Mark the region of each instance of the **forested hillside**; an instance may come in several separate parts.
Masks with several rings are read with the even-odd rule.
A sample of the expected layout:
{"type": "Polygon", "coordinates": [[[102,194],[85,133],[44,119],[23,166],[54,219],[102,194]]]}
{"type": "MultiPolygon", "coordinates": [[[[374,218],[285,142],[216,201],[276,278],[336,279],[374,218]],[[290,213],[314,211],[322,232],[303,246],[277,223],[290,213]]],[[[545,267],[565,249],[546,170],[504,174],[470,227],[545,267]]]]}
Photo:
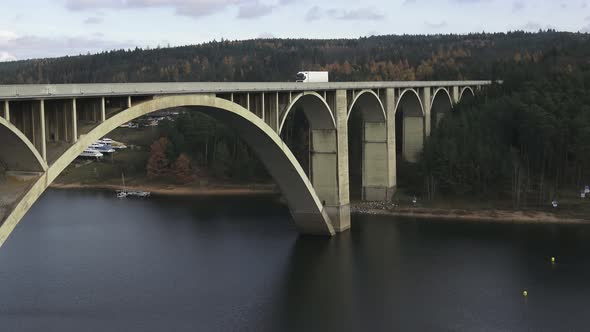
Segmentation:
{"type": "MultiPolygon", "coordinates": [[[[329,70],[332,81],[353,80],[419,80],[502,79],[505,83],[488,89],[469,104],[460,104],[432,131],[418,165],[408,165],[399,159],[398,176],[400,189],[409,193],[422,193],[425,197],[451,196],[511,199],[515,207],[526,205],[542,205],[566,192],[575,195],[582,186],[590,183],[590,35],[549,31],[536,33],[515,32],[511,33],[429,36],[384,36],[347,40],[278,40],[222,41],[193,46],[163,49],[115,51],[94,55],[0,63],[0,83],[69,83],[167,81],[292,81],[295,73],[301,70],[329,70]]],[[[164,139],[152,147],[152,159],[146,168],[156,174],[161,163],[170,172],[188,179],[191,165],[215,177],[237,180],[265,177],[264,170],[248,148],[223,126],[199,115],[185,114],[180,122],[167,124],[160,129],[164,139]]],[[[297,156],[306,156],[305,128],[290,129],[285,139],[297,156]]],[[[300,122],[295,117],[290,126],[300,122]]]]}
{"type": "Polygon", "coordinates": [[[462,103],[432,131],[432,135],[426,142],[421,162],[423,173],[413,175],[420,179],[414,186],[425,183],[424,193],[433,198],[436,194],[484,197],[511,198],[514,206],[541,205],[563,196],[580,197],[579,191],[590,184],[590,54],[586,47],[577,48],[573,47],[551,51],[544,56],[542,61],[524,64],[516,60],[503,64],[505,83],[488,89],[471,103],[462,103]]]}
{"type": "Polygon", "coordinates": [[[187,81],[292,81],[295,73],[301,70],[329,70],[333,81],[352,80],[420,80],[489,79],[504,78],[506,63],[540,63],[549,55],[562,54],[564,64],[587,64],[590,51],[590,35],[547,31],[539,33],[514,32],[508,33],[457,35],[408,36],[380,36],[356,39],[326,40],[289,39],[265,39],[241,41],[221,41],[192,46],[144,50],[140,49],[113,51],[92,55],[0,63],[0,83],[85,83],[108,82],[187,81]],[[576,58],[583,54],[585,58],[576,58]]]}

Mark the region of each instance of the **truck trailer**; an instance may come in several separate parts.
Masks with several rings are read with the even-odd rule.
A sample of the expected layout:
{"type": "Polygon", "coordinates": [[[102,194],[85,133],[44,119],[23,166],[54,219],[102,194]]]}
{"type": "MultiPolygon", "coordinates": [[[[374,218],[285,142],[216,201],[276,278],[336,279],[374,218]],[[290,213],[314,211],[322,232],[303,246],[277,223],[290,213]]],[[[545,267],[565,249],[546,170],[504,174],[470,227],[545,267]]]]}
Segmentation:
{"type": "Polygon", "coordinates": [[[329,76],[327,71],[305,71],[297,73],[296,80],[296,82],[313,83],[324,83],[329,82],[329,76]]]}

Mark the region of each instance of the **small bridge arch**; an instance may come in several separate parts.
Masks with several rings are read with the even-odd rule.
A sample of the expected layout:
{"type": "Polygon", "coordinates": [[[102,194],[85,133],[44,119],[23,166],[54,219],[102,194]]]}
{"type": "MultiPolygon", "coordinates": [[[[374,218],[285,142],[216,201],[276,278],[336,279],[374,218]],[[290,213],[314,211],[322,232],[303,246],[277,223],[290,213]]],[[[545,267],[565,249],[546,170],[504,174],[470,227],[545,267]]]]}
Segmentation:
{"type": "Polygon", "coordinates": [[[462,88],[460,92],[459,101],[462,102],[470,100],[474,98],[475,97],[475,93],[473,89],[469,86],[466,86],[462,88]],[[465,100],[464,98],[465,96],[465,100]]]}
{"type": "Polygon", "coordinates": [[[280,124],[278,133],[281,134],[285,124],[291,112],[298,108],[302,108],[309,123],[311,129],[336,129],[336,124],[333,112],[323,96],[322,96],[316,92],[303,92],[294,97],[281,116],[280,124]]]}
{"type": "Polygon", "coordinates": [[[397,150],[402,156],[404,160],[411,162],[416,162],[423,146],[425,131],[424,127],[425,109],[422,101],[417,91],[409,87],[401,92],[395,108],[396,120],[396,134],[397,150]]]}
{"type": "Polygon", "coordinates": [[[305,156],[298,156],[308,162],[308,175],[318,196],[324,205],[328,207],[335,207],[340,205],[340,196],[337,170],[338,168],[338,157],[337,128],[334,113],[330,106],[324,97],[315,91],[305,91],[295,96],[291,101],[282,115],[279,130],[279,135],[284,134],[285,124],[289,120],[289,116],[295,114],[292,112],[301,110],[304,114],[309,126],[309,146],[305,156]]]}
{"type": "Polygon", "coordinates": [[[367,201],[379,201],[386,200],[388,196],[388,167],[387,116],[384,105],[378,95],[372,90],[366,89],[356,93],[349,106],[347,118],[348,124],[349,182],[349,187],[351,198],[367,201]]]}
{"type": "Polygon", "coordinates": [[[445,116],[452,111],[454,107],[452,97],[450,91],[444,87],[439,87],[434,93],[432,98],[431,107],[431,128],[436,128],[441,120],[445,116]]]}

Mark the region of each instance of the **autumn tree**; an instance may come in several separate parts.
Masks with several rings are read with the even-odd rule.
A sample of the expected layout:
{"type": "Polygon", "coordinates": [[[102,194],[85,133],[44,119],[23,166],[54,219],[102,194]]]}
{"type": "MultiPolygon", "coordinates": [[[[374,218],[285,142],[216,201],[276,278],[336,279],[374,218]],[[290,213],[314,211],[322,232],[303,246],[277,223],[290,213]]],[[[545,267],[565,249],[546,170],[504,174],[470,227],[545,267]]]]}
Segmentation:
{"type": "Polygon", "coordinates": [[[186,154],[181,153],[174,163],[173,166],[172,171],[176,179],[180,183],[188,183],[194,181],[195,177],[192,171],[191,166],[190,160],[186,154]]]}
{"type": "Polygon", "coordinates": [[[166,156],[166,151],[168,143],[168,138],[162,137],[151,145],[150,157],[149,157],[147,165],[147,174],[149,178],[160,178],[169,175],[169,162],[166,156]]]}

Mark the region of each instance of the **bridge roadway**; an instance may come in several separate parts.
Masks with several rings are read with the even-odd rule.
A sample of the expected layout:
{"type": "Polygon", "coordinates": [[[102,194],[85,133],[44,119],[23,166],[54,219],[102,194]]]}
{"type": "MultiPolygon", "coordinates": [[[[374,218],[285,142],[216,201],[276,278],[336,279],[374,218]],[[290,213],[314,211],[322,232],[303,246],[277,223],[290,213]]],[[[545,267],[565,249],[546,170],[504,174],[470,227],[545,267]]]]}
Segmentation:
{"type": "Polygon", "coordinates": [[[318,83],[268,82],[199,82],[173,83],[108,83],[86,84],[54,84],[38,85],[34,84],[14,85],[0,85],[0,100],[11,100],[37,98],[64,98],[98,96],[144,95],[149,94],[165,95],[174,94],[252,92],[292,92],[338,90],[351,90],[384,89],[391,88],[416,89],[435,86],[447,88],[460,87],[472,87],[489,85],[492,81],[438,81],[434,82],[424,81],[371,81],[367,82],[340,82],[318,83]]]}
{"type": "Polygon", "coordinates": [[[163,109],[179,108],[186,111],[200,111],[232,127],[258,155],[280,188],[288,204],[296,226],[302,233],[332,235],[350,228],[350,197],[348,137],[349,118],[352,112],[360,112],[363,137],[353,137],[362,143],[362,164],[359,170],[352,170],[362,175],[359,190],[364,201],[390,200],[396,188],[396,161],[398,157],[410,162],[416,161],[425,139],[444,115],[452,111],[455,105],[466,98],[471,98],[492,81],[452,81],[416,82],[251,83],[172,83],[0,85],[0,199],[0,247],[36,200],[64,169],[88,146],[124,123],[163,109]],[[302,167],[280,136],[293,110],[303,111],[310,125],[310,164],[302,167]]]}

